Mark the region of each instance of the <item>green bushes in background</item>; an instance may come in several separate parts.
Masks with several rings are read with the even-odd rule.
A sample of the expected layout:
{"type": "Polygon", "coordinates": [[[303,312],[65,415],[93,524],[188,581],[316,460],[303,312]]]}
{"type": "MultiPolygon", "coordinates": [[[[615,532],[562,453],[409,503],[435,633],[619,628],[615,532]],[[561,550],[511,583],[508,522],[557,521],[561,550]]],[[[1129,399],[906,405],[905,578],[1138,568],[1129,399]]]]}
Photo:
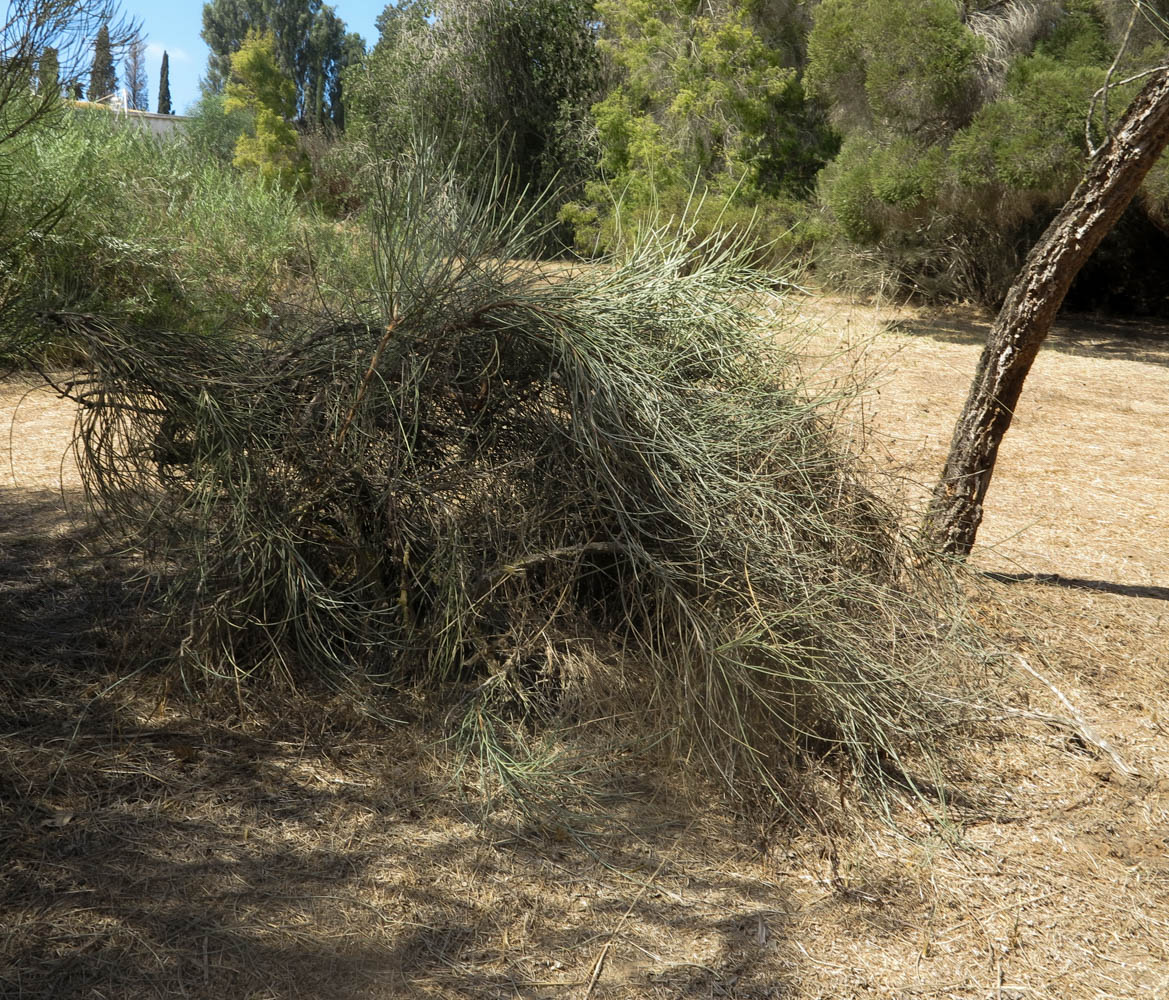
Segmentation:
{"type": "MultiPolygon", "coordinates": [[[[68,207],[53,227],[34,229],[11,277],[32,311],[84,311],[158,328],[216,330],[270,324],[277,290],[303,281],[314,264],[316,284],[329,285],[328,267],[345,245],[331,226],[290,194],[237,169],[221,158],[239,122],[212,97],[189,131],[165,142],[100,110],[75,110],[55,127],[42,129],[21,146],[8,165],[9,209],[15,219],[35,220],[48,204],[68,207]]],[[[49,334],[34,322],[21,333],[24,345],[35,345],[49,334]]]]}
{"type": "MultiPolygon", "coordinates": [[[[1098,94],[1127,28],[1127,19],[1108,18],[1114,5],[1076,0],[1060,2],[956,5],[945,0],[826,0],[817,9],[809,41],[808,88],[828,105],[831,119],[844,138],[839,156],[820,173],[817,191],[834,235],[825,249],[824,270],[833,281],[887,282],[930,297],[965,297],[992,304],[1000,300],[1033,240],[1063,203],[1080,177],[1090,148],[1104,141],[1105,129],[1098,94]]],[[[1117,115],[1140,83],[1124,80],[1162,61],[1159,41],[1135,47],[1131,39],[1114,72],[1110,106],[1117,115]]],[[[1133,214],[1162,212],[1163,169],[1158,169],[1133,214]]],[[[1112,236],[1104,260],[1137,231],[1156,239],[1151,227],[1128,224],[1112,236]]],[[[1081,303],[1100,298],[1091,280],[1081,280],[1078,291],[1081,303]]]]}
{"type": "Polygon", "coordinates": [[[701,202],[690,220],[703,234],[714,226],[733,232],[750,231],[758,242],[788,248],[793,228],[806,215],[797,202],[808,194],[816,174],[835,150],[835,141],[815,106],[807,103],[799,75],[782,40],[801,37],[791,30],[795,9],[783,17],[763,18],[762,4],[736,3],[698,7],[682,0],[664,6],[611,0],[596,4],[602,29],[598,44],[614,72],[614,83],[605,98],[593,106],[601,177],[585,186],[585,198],[565,206],[560,216],[574,225],[578,250],[608,250],[652,218],[678,220],[685,207],[701,202]]]}

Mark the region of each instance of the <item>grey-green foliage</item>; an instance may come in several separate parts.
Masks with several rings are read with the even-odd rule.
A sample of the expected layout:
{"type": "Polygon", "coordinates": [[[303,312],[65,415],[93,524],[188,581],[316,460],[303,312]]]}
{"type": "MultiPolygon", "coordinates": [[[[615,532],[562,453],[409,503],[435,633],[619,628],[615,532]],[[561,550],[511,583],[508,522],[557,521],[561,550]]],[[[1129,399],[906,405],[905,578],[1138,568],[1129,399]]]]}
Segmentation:
{"type": "Polygon", "coordinates": [[[414,133],[428,133],[459,166],[467,181],[493,177],[496,160],[506,163],[512,192],[538,192],[552,186],[571,193],[591,174],[595,154],[591,144],[588,108],[599,93],[600,65],[594,42],[591,1],[583,0],[472,0],[456,3],[406,3],[388,7],[378,21],[382,36],[364,66],[350,76],[351,114],[358,135],[378,152],[392,155],[410,146],[414,133]]]}
{"type": "Polygon", "coordinates": [[[245,109],[227,110],[225,95],[207,93],[202,95],[190,112],[189,119],[183,126],[185,139],[203,155],[215,160],[222,166],[231,165],[239,138],[252,130],[252,115],[245,109]]]}
{"type": "Polygon", "coordinates": [[[316,125],[328,122],[338,127],[344,125],[345,103],[342,96],[342,76],[346,67],[360,62],[364,54],[364,43],[358,34],[348,32],[333,7],[316,0],[212,0],[204,4],[202,37],[210,49],[206,84],[212,92],[221,93],[231,76],[231,55],[240,48],[250,29],[272,32],[277,42],[277,57],[281,69],[297,86],[297,118],[316,125]]]}
{"type": "MultiPolygon", "coordinates": [[[[143,130],[102,110],[72,110],[63,122],[30,138],[8,162],[10,220],[30,230],[18,260],[8,274],[29,311],[85,311],[121,321],[172,329],[196,327],[202,330],[250,325],[268,316],[273,287],[303,258],[303,246],[313,228],[292,199],[254,183],[212,153],[213,146],[196,117],[194,134],[161,142],[143,130]],[[36,224],[44,205],[65,205],[52,229],[36,224]]],[[[52,346],[53,331],[31,320],[14,331],[3,346],[6,354],[52,346]]]]}
{"type": "MultiPolygon", "coordinates": [[[[937,746],[961,636],[936,579],[916,568],[894,512],[869,490],[830,429],[834,400],[810,396],[790,359],[757,325],[775,278],[751,269],[733,245],[695,256],[687,244],[651,234],[625,260],[572,275],[515,263],[531,255],[525,220],[500,209],[500,198],[470,190],[424,148],[380,164],[374,231],[375,300],[339,315],[226,341],[79,319],[92,379],[78,439],[82,468],[107,523],[144,549],[160,572],[161,605],[176,644],[172,664],[192,681],[216,676],[250,690],[286,680],[381,681],[388,696],[413,687],[454,720],[510,719],[520,727],[565,723],[565,735],[616,727],[620,742],[662,743],[745,798],[786,794],[784,766],[808,750],[836,749],[857,775],[877,783],[910,754],[937,746]]],[[[524,752],[494,757],[521,783],[524,752]]]]}
{"type": "Polygon", "coordinates": [[[122,19],[113,0],[27,0],[9,5],[0,26],[0,353],[7,353],[9,342],[28,329],[30,304],[24,294],[29,242],[50,230],[67,209],[68,192],[57,191],[47,197],[30,197],[22,182],[19,166],[30,145],[59,125],[63,113],[60,80],[75,81],[92,62],[95,36],[102,32],[108,47],[135,34],[136,26],[122,19]]]}
{"type": "MultiPolygon", "coordinates": [[[[1128,26],[1132,5],[1094,0],[1019,0],[958,6],[947,0],[826,0],[817,10],[809,44],[808,85],[830,104],[830,112],[845,138],[840,155],[822,172],[818,189],[847,240],[874,250],[899,279],[921,292],[969,296],[993,302],[1003,293],[1031,241],[1069,193],[1082,171],[1089,144],[1102,141],[1104,122],[1099,112],[1089,123],[1089,111],[1128,26]]],[[[1117,81],[1164,61],[1155,10],[1145,3],[1113,79],[1117,81]]],[[[1114,117],[1135,90],[1132,84],[1114,87],[1109,104],[1114,117]]],[[[1157,198],[1145,197],[1145,210],[1156,210],[1157,198]]]]}

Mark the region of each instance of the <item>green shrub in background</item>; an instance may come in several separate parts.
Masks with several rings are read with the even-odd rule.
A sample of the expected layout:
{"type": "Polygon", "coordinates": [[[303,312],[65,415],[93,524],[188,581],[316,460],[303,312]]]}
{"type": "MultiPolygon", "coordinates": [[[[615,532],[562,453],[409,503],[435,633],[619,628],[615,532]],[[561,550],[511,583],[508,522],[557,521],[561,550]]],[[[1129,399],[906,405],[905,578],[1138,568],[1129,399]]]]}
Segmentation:
{"type": "Polygon", "coordinates": [[[580,196],[584,182],[594,176],[596,155],[588,109],[600,94],[600,64],[595,44],[592,0],[467,0],[441,3],[402,2],[388,7],[378,21],[381,38],[363,65],[350,70],[344,80],[349,101],[347,128],[350,140],[359,142],[380,158],[393,159],[409,149],[418,135],[441,151],[444,160],[455,164],[463,184],[484,194],[513,201],[523,197],[542,206],[538,225],[552,223],[560,203],[580,196]],[[507,175],[506,186],[496,186],[497,164],[507,175]]]}
{"type": "Polygon", "coordinates": [[[189,118],[183,125],[183,137],[187,144],[204,156],[212,158],[225,165],[231,165],[238,140],[253,129],[252,114],[245,108],[227,109],[225,94],[205,93],[189,112],[189,118]]]}
{"type": "MultiPolygon", "coordinates": [[[[212,120],[194,119],[190,133],[163,142],[103,111],[80,110],[70,113],[60,127],[41,131],[21,147],[9,164],[10,209],[18,219],[35,219],[43,206],[67,202],[68,211],[50,232],[35,232],[10,279],[19,284],[30,303],[40,310],[80,311],[159,328],[212,330],[245,328],[272,322],[276,290],[304,282],[318,254],[312,284],[328,291],[332,264],[346,253],[343,239],[292,196],[207,154],[226,121],[220,104],[211,100],[212,120]]],[[[34,346],[47,335],[39,327],[23,330],[24,345],[34,346]]]]}
{"type": "MultiPolygon", "coordinates": [[[[1084,0],[1035,4],[955,4],[938,0],[827,0],[817,10],[809,41],[808,88],[828,103],[832,119],[845,136],[840,153],[818,176],[818,192],[837,238],[820,241],[821,276],[833,284],[892,285],[932,298],[965,297],[992,304],[1000,301],[1029,247],[1081,177],[1089,144],[1103,141],[1103,120],[1088,114],[1129,22],[1107,4],[1084,0]]],[[[1110,237],[1099,260],[1073,289],[1071,301],[1092,305],[1113,280],[1098,264],[1132,256],[1120,244],[1127,239],[1158,240],[1153,227],[1129,221],[1110,237]]],[[[1117,81],[1164,61],[1160,41],[1131,42],[1113,77],[1117,81]]],[[[1132,215],[1162,218],[1168,184],[1164,167],[1156,169],[1132,215]]],[[[1114,115],[1129,101],[1139,83],[1117,86],[1109,96],[1114,115]]]]}
{"type": "Polygon", "coordinates": [[[250,120],[250,128],[237,139],[233,160],[234,165],[257,175],[266,183],[277,185],[287,190],[302,190],[308,183],[307,159],[300,149],[296,134],[289,123],[296,111],[296,87],[292,80],[283,74],[278,67],[275,36],[270,32],[262,33],[254,30],[248,33],[241,46],[231,57],[231,78],[226,89],[225,111],[229,114],[235,111],[247,113],[250,120]]]}
{"type": "Polygon", "coordinates": [[[586,257],[621,254],[653,232],[668,234],[680,246],[707,253],[731,244],[752,248],[744,253],[755,267],[780,267],[794,273],[813,253],[824,232],[821,220],[808,203],[791,197],[747,198],[708,189],[703,191],[675,184],[663,189],[653,189],[642,200],[597,184],[591,189],[597,199],[596,203],[571,203],[561,208],[561,218],[573,228],[578,253],[586,257]]]}
{"type": "Polygon", "coordinates": [[[585,198],[565,206],[560,217],[573,227],[578,251],[607,251],[643,226],[682,220],[678,213],[698,197],[700,209],[687,215],[687,223],[705,236],[716,227],[740,235],[746,225],[760,243],[787,243],[798,220],[808,214],[796,205],[809,191],[816,173],[835,150],[835,141],[814,105],[808,104],[784,38],[799,40],[795,11],[778,12],[775,4],[732,3],[707,7],[702,15],[683,0],[664,5],[612,0],[596,4],[604,32],[598,44],[617,72],[617,83],[593,109],[603,179],[585,185],[585,198]]]}
{"type": "Polygon", "coordinates": [[[817,9],[808,45],[807,86],[830,103],[833,121],[847,133],[877,129],[918,136],[924,140],[947,132],[967,118],[972,106],[978,42],[961,20],[960,11],[951,0],[825,0],[817,9]]]}

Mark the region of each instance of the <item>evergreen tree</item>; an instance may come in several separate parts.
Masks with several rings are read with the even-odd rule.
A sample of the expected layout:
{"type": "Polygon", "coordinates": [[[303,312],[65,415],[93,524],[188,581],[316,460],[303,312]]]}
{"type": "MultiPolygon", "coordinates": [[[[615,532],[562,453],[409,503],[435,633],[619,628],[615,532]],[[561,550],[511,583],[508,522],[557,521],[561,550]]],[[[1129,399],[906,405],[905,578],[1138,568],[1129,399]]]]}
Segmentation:
{"type": "Polygon", "coordinates": [[[303,187],[308,181],[306,161],[289,121],[296,109],[296,89],[293,81],[280,71],[274,34],[251,29],[231,61],[232,72],[224,108],[227,112],[246,111],[252,115],[252,134],[241,135],[235,147],[234,165],[257,173],[262,180],[289,189],[303,187]]]}
{"type": "Polygon", "coordinates": [[[269,32],[273,35],[278,69],[294,82],[296,106],[294,118],[319,123],[328,120],[338,121],[343,114],[340,104],[340,73],[345,66],[354,61],[355,37],[362,55],[365,47],[357,36],[345,31],[345,24],[336,15],[334,9],[318,0],[209,0],[204,6],[202,36],[210,50],[206,80],[212,91],[221,92],[231,77],[233,55],[241,46],[250,31],[269,32]]]}
{"type": "Polygon", "coordinates": [[[560,218],[574,226],[576,242],[583,251],[611,245],[640,226],[657,224],[657,218],[686,218],[700,238],[715,230],[754,230],[753,240],[764,242],[793,228],[792,206],[812,191],[816,174],[836,151],[836,142],[819,108],[807,99],[800,78],[805,27],[803,7],[777,0],[728,0],[706,4],[680,0],[651,4],[636,0],[597,0],[595,8],[600,27],[599,47],[610,69],[610,89],[591,109],[604,181],[587,184],[583,200],[566,205],[560,218]],[[622,212],[613,212],[614,191],[621,197],[622,212]]]}
{"type": "Polygon", "coordinates": [[[38,94],[55,94],[60,92],[59,67],[59,57],[57,48],[49,46],[45,48],[38,63],[37,74],[38,94]]]}
{"type": "Polygon", "coordinates": [[[168,53],[164,51],[162,59],[158,99],[158,113],[170,115],[174,114],[171,98],[169,83],[169,58],[168,53]]]}
{"type": "Polygon", "coordinates": [[[117,86],[117,77],[112,53],[108,26],[104,23],[99,30],[94,46],[94,58],[92,66],[89,89],[90,100],[99,100],[115,93],[117,86]]]}

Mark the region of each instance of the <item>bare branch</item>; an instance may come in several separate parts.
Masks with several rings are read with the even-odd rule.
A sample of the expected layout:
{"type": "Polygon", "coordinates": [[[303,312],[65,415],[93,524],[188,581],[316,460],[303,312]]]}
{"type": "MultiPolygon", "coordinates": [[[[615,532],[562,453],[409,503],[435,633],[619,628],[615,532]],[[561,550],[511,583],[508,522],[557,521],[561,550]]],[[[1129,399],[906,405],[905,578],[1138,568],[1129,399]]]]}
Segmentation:
{"type": "Polygon", "coordinates": [[[1085,122],[1085,141],[1090,157],[1094,157],[1099,149],[1094,146],[1091,139],[1091,124],[1097,103],[1100,102],[1102,131],[1106,137],[1109,133],[1108,111],[1107,100],[1112,78],[1128,47],[1141,6],[1140,0],[1134,0],[1132,13],[1120,45],[1106,74],[1104,84],[1093,95],[1085,122]]]}

